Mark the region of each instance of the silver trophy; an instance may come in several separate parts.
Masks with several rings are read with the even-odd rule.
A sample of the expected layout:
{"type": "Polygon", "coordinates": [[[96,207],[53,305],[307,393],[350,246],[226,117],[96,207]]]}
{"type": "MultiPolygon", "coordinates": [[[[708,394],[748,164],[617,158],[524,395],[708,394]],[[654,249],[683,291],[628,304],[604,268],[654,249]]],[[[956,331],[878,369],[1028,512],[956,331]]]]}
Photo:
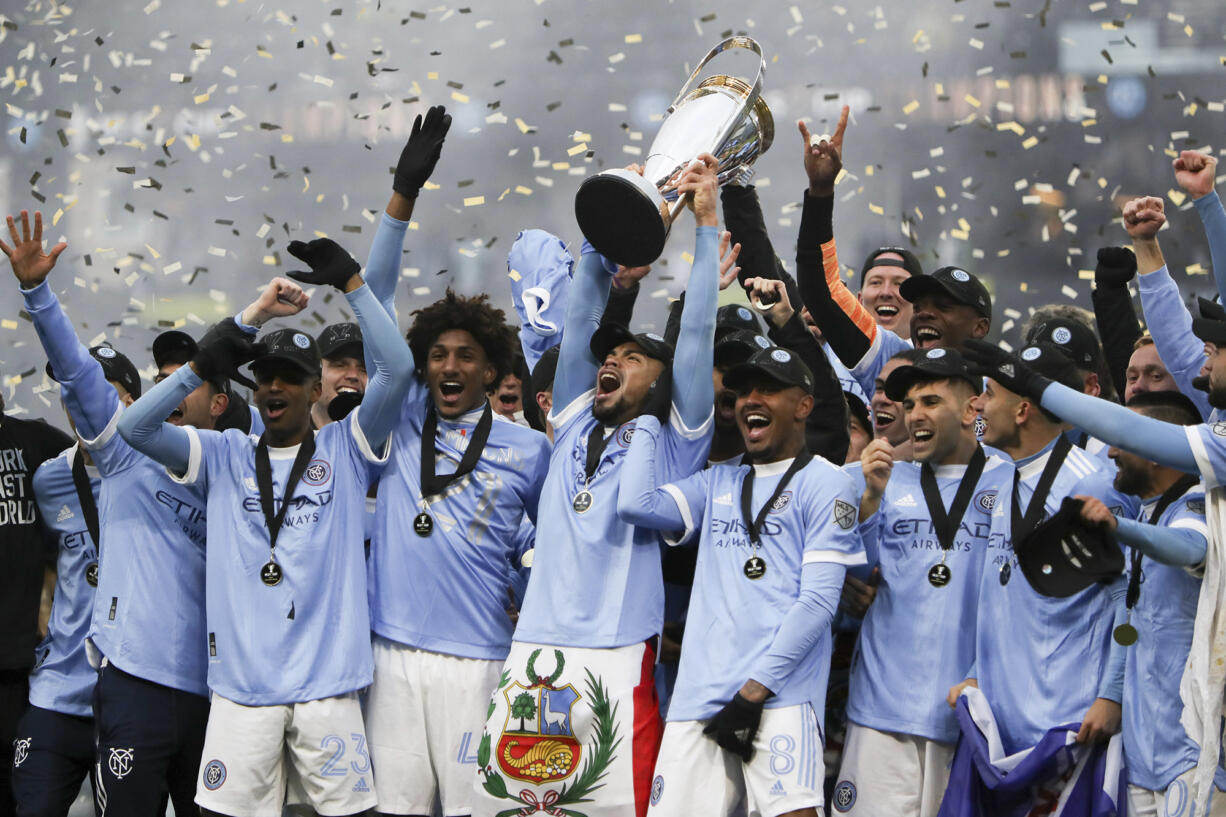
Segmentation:
{"type": "Polygon", "coordinates": [[[761,94],[766,65],[760,45],[751,38],[737,36],[720,42],[702,59],[667,110],[667,115],[649,150],[642,176],[624,169],[611,169],[585,179],[576,194],[575,211],[580,230],[597,251],[614,262],[629,267],[648,265],[661,256],[671,225],[686,204],[675,189],[678,173],[690,165],[700,153],[711,152],[719,162],[718,178],[721,185],[747,169],[772,144],[774,133],[773,118],[761,94]],[[758,74],[752,83],[731,75],[713,75],[697,83],[700,72],[714,57],[732,48],[746,48],[759,56],[758,74]]]}

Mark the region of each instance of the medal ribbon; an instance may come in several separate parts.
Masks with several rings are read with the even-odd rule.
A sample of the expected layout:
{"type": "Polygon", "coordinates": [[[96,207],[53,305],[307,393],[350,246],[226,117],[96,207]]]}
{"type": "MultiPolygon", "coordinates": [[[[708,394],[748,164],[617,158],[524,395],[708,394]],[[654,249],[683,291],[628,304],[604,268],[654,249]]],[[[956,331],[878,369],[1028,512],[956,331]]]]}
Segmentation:
{"type": "Polygon", "coordinates": [[[808,464],[813,455],[806,450],[796,456],[778,483],[773,493],[761,507],[756,517],[752,517],[752,498],[755,473],[752,463],[742,482],[741,501],[741,510],[743,521],[749,534],[750,541],[756,551],[760,543],[760,534],[761,528],[771,508],[793,476],[808,464]]]}
{"type": "Polygon", "coordinates": [[[1058,438],[1040,477],[1025,513],[1022,512],[1019,491],[1020,473],[1015,471],[1012,492],[1011,524],[1013,542],[1018,545],[1034,529],[1042,518],[1047,498],[1055,478],[1072,448],[1071,443],[1062,433],[1058,438]]]}
{"type": "MultiPolygon", "coordinates": [[[[1150,524],[1157,525],[1162,515],[1171,504],[1199,482],[1198,477],[1188,474],[1184,474],[1161,495],[1148,520],[1150,524]]],[[[1131,558],[1131,570],[1126,593],[1126,609],[1130,612],[1138,601],[1142,576],[1141,566],[1142,554],[1140,550],[1132,547],[1131,558]]]]}
{"type": "Polygon", "coordinates": [[[269,534],[270,546],[270,561],[275,561],[275,550],[277,538],[292,498],[292,494],[305,471],[315,451],[314,432],[309,429],[301,443],[287,479],[280,509],[275,514],[273,509],[274,503],[272,472],[265,434],[261,436],[256,447],[255,460],[255,469],[261,507],[269,534]]]}
{"type": "Polygon", "coordinates": [[[492,408],[487,400],[484,410],[474,430],[471,438],[454,473],[441,475],[436,473],[436,463],[435,449],[438,420],[437,409],[429,407],[421,436],[420,483],[423,497],[440,494],[454,481],[460,479],[474,469],[486,445],[492,424],[492,408]]]}
{"type": "Polygon", "coordinates": [[[609,442],[617,431],[604,435],[604,425],[598,422],[588,435],[585,465],[585,486],[591,482],[609,442]]]}
{"type": "Polygon", "coordinates": [[[101,547],[98,510],[86,471],[83,450],[78,446],[72,465],[72,476],[78,500],[90,535],[94,543],[96,551],[100,558],[101,547]]]}
{"type": "Polygon", "coordinates": [[[981,446],[976,445],[976,449],[966,468],[947,514],[943,504],[934,471],[930,464],[926,462],[921,465],[920,481],[923,494],[929,511],[933,527],[943,551],[948,552],[953,546],[956,534],[970,501],[972,494],[985,467],[986,457],[981,446]]]}

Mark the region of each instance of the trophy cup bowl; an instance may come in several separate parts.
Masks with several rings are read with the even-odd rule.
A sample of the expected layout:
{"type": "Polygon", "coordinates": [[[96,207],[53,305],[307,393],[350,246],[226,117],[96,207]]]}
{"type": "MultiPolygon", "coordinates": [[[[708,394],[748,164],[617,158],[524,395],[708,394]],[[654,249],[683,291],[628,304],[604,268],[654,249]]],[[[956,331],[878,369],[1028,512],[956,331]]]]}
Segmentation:
{"type": "Polygon", "coordinates": [[[702,59],[667,110],[667,114],[649,150],[642,176],[625,169],[610,169],[585,179],[575,196],[575,214],[582,233],[599,253],[625,267],[649,265],[662,254],[672,222],[686,205],[675,189],[675,178],[703,152],[713,153],[719,163],[718,179],[721,185],[745,170],[773,143],[774,120],[761,94],[766,65],[759,44],[749,37],[731,37],[718,44],[702,59]],[[732,48],[746,48],[759,56],[758,75],[752,83],[735,76],[713,75],[697,83],[698,74],[714,57],[732,48]]]}

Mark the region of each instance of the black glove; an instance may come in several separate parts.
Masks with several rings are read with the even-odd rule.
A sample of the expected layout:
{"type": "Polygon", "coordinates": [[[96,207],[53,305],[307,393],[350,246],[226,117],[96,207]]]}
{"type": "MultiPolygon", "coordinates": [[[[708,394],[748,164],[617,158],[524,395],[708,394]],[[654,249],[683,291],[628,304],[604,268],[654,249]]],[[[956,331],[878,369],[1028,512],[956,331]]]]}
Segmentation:
{"type": "Polygon", "coordinates": [[[442,146],[452,121],[451,116],[446,114],[444,106],[433,106],[427,111],[424,121],[420,113],[416,118],[408,141],[403,149],[395,170],[393,185],[393,190],[410,199],[414,199],[431,175],[441,154],[442,146]]]}
{"type": "Polygon", "coordinates": [[[658,419],[662,428],[668,421],[671,413],[672,397],[672,379],[670,369],[666,368],[657,378],[650,388],[642,411],[642,415],[651,415],[658,419]]]}
{"type": "Polygon", "coordinates": [[[750,762],[754,753],[753,741],[759,728],[764,702],[754,703],[745,698],[738,692],[708,723],[704,729],[704,734],[713,738],[720,747],[737,755],[746,763],[750,762]]]}
{"type": "Polygon", "coordinates": [[[328,405],[327,412],[330,419],[335,422],[343,420],[349,413],[360,405],[363,397],[361,393],[346,391],[335,395],[328,405]]]}
{"type": "Polygon", "coordinates": [[[1097,250],[1097,262],[1094,274],[1095,284],[1118,285],[1127,284],[1135,275],[1137,271],[1137,263],[1135,254],[1130,250],[1124,247],[1104,247],[1097,250]]]}
{"type": "Polygon", "coordinates": [[[1038,401],[1041,397],[1043,392],[1053,381],[1030,368],[1020,357],[1004,351],[995,345],[978,339],[968,339],[963,344],[962,353],[965,359],[970,363],[975,374],[992,378],[1009,390],[1021,396],[1038,401]]]}
{"type": "Polygon", "coordinates": [[[239,374],[238,368],[262,355],[265,348],[260,344],[254,342],[240,330],[237,335],[220,332],[215,333],[211,330],[202,341],[192,361],[193,370],[205,381],[215,381],[222,378],[231,379],[253,389],[255,385],[253,381],[239,374]]]}
{"type": "Polygon", "coordinates": [[[360,272],[361,266],[345,249],[331,239],[321,238],[307,243],[292,241],[287,248],[289,253],[310,266],[311,272],[296,271],[288,273],[288,277],[300,282],[315,285],[331,285],[342,291],[352,276],[360,272]]]}

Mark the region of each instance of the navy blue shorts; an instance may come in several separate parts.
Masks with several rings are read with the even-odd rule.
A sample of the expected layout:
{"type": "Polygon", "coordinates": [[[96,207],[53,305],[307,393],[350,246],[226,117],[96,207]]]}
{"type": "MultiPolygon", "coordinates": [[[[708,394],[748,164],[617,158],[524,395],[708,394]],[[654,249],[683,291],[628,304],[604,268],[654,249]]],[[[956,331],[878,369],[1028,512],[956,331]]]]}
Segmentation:
{"type": "Polygon", "coordinates": [[[194,798],[209,708],[208,698],[135,677],[108,663],[101,668],[94,695],[95,724],[97,735],[96,797],[108,817],[154,817],[161,813],[167,791],[177,815],[197,814],[194,798]]]}
{"type": "Polygon", "coordinates": [[[18,723],[15,740],[12,777],[18,817],[64,817],[77,796],[85,778],[93,774],[95,754],[93,718],[68,715],[30,705],[18,723]]]}

